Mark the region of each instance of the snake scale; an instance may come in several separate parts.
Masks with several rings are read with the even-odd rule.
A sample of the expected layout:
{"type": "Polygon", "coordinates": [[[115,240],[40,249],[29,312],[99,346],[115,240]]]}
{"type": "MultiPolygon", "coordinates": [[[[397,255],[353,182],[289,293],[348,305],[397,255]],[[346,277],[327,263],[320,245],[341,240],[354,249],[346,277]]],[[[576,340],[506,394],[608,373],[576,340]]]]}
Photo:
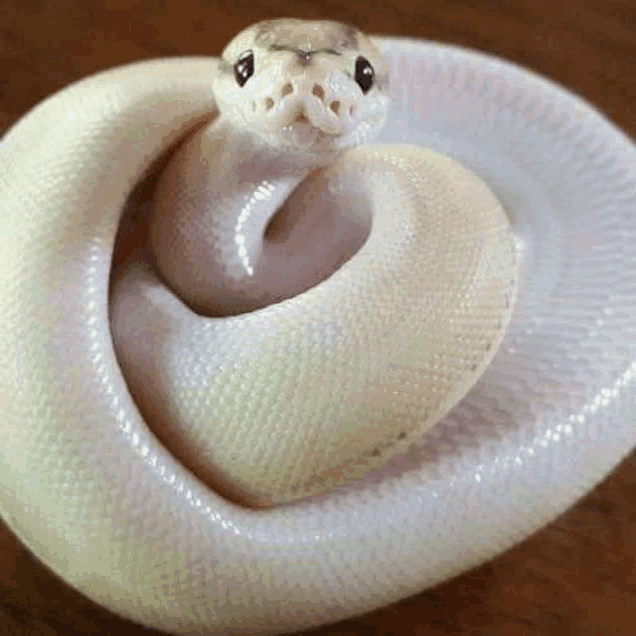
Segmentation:
{"type": "MultiPolygon", "coordinates": [[[[339,23],[274,20],[252,26],[230,41],[221,59],[189,58],[143,62],[98,74],[69,87],[41,103],[8,132],[0,147],[0,186],[5,240],[2,248],[0,334],[4,409],[1,514],[22,539],[71,584],[120,614],[173,633],[285,631],[334,619],[387,601],[400,588],[380,566],[392,555],[394,537],[355,520],[376,495],[355,487],[355,480],[404,450],[452,408],[476,382],[499,346],[511,315],[517,281],[514,237],[501,205],[483,182],[456,161],[418,146],[371,144],[386,119],[390,93],[389,71],[371,39],[339,23]],[[135,187],[162,158],[167,158],[153,194],[148,243],[112,272],[112,258],[123,212],[135,187]],[[337,490],[353,483],[353,492],[342,500],[337,490]]],[[[375,522],[392,524],[388,503],[375,522]]]]}

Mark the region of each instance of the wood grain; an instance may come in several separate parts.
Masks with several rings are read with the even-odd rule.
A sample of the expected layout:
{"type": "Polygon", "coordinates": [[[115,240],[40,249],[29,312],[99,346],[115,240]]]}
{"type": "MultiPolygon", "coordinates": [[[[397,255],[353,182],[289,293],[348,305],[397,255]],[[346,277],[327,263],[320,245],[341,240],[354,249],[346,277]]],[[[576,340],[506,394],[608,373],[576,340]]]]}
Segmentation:
{"type": "MultiPolygon", "coordinates": [[[[632,136],[636,136],[636,6],[633,1],[599,0],[512,0],[495,4],[452,0],[398,0],[394,6],[374,1],[263,0],[259,3],[181,0],[119,3],[114,0],[5,0],[0,7],[0,132],[48,94],[92,72],[130,61],[170,55],[217,54],[236,31],[259,19],[288,16],[335,19],[351,22],[372,33],[393,34],[444,41],[488,51],[530,67],[566,85],[594,103],[632,136]]],[[[636,453],[632,453],[602,484],[554,523],[494,560],[455,579],[402,602],[358,618],[308,632],[304,636],[335,634],[344,636],[460,634],[470,636],[633,635],[636,631],[636,453]]],[[[120,619],[93,604],[55,577],[22,547],[6,527],[0,525],[0,633],[23,636],[122,635],[160,634],[120,619]]]]}

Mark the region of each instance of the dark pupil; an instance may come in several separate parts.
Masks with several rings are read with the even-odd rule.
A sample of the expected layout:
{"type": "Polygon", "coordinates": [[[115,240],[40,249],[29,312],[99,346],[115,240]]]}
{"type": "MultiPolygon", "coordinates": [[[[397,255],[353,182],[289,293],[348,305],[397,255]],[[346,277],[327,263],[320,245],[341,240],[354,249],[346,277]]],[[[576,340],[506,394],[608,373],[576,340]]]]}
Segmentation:
{"type": "Polygon", "coordinates": [[[242,87],[253,74],[254,72],[254,54],[250,51],[243,53],[237,62],[234,67],[235,77],[238,84],[242,87]]]}
{"type": "Polygon", "coordinates": [[[369,61],[362,57],[358,57],[356,61],[355,72],[355,79],[365,95],[369,91],[373,84],[374,80],[374,71],[369,61]]]}

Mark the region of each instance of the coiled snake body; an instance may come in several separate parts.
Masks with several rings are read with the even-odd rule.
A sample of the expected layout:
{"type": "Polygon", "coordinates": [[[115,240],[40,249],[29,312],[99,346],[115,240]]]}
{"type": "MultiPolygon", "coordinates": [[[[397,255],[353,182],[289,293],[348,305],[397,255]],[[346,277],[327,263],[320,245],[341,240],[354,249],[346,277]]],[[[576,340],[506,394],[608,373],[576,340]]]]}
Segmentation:
{"type": "MultiPolygon", "coordinates": [[[[12,361],[1,374],[6,416],[2,442],[11,449],[2,465],[2,514],[23,539],[71,583],[113,610],[162,629],[191,634],[204,626],[230,632],[292,629],[341,616],[389,598],[389,581],[377,581],[376,559],[391,558],[391,534],[371,542],[331,487],[348,483],[407,447],[452,408],[480,376],[500,343],[514,303],[517,269],[513,237],[501,206],[483,183],[454,160],[413,146],[367,146],[386,118],[390,80],[378,51],[362,33],[335,23],[284,20],[262,23],[239,34],[217,60],[191,59],[146,62],[103,73],[72,86],[39,105],[5,137],[0,153],[5,242],[2,254],[1,360],[12,361]],[[180,144],[157,183],[148,248],[116,270],[110,287],[111,259],[121,214],[130,193],[156,159],[217,107],[222,115],[180,144]],[[258,511],[235,502],[256,506],[295,502],[258,511]]],[[[362,490],[350,496],[363,503],[372,495],[362,490]]]]}

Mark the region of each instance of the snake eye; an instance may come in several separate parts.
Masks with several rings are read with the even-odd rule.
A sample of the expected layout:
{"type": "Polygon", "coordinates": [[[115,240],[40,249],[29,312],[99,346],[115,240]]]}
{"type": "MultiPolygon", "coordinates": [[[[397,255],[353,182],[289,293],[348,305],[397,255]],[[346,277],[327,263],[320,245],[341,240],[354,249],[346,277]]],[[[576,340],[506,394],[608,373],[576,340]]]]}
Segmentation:
{"type": "Polygon", "coordinates": [[[240,87],[242,87],[254,73],[254,56],[252,51],[248,50],[241,54],[238,60],[234,66],[234,71],[236,80],[240,87]]]}
{"type": "Polygon", "coordinates": [[[373,68],[368,60],[361,56],[357,58],[355,68],[355,79],[365,95],[370,90],[373,85],[375,76],[373,68]]]}

